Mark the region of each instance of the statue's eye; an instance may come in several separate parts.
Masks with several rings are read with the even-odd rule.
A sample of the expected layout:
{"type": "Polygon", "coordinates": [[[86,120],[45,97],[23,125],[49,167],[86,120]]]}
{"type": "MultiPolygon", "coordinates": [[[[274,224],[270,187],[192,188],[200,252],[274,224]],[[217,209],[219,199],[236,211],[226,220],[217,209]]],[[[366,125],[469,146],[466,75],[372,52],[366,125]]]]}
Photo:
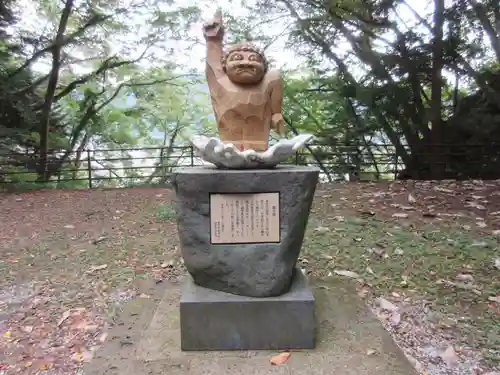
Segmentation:
{"type": "Polygon", "coordinates": [[[248,59],[249,61],[253,61],[260,62],[261,60],[260,56],[256,54],[251,54],[248,59]]]}
{"type": "Polygon", "coordinates": [[[234,61],[243,60],[243,56],[240,54],[235,54],[231,57],[231,61],[234,61]]]}

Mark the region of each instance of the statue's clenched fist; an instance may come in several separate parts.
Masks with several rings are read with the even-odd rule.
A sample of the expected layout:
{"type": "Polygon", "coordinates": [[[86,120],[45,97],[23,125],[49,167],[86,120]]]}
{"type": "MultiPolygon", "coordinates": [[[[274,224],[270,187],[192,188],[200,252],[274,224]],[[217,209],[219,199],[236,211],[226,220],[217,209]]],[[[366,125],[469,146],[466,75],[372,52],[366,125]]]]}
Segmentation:
{"type": "Polygon", "coordinates": [[[222,14],[221,10],[217,10],[214,15],[212,21],[204,24],[203,29],[204,35],[206,39],[222,39],[224,34],[224,30],[222,18],[222,14]]]}

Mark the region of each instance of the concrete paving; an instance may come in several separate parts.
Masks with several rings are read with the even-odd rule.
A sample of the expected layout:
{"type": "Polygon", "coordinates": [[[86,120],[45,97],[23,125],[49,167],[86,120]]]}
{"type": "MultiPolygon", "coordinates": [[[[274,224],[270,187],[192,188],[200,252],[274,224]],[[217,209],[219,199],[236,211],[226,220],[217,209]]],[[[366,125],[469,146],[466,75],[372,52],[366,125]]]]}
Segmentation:
{"type": "Polygon", "coordinates": [[[138,298],[125,305],[107,342],[92,361],[84,369],[84,375],[140,375],[144,374],[153,375],[167,374],[218,375],[230,374],[235,375],[296,375],[300,374],[309,375],[416,375],[415,371],[377,319],[357,296],[352,285],[345,281],[312,280],[312,284],[317,303],[318,340],[316,349],[312,350],[292,351],[291,357],[285,364],[274,366],[269,363],[269,359],[278,352],[264,351],[201,352],[181,352],[180,347],[179,312],[180,285],[163,283],[146,286],[142,291],[152,295],[151,299],[138,298]]]}

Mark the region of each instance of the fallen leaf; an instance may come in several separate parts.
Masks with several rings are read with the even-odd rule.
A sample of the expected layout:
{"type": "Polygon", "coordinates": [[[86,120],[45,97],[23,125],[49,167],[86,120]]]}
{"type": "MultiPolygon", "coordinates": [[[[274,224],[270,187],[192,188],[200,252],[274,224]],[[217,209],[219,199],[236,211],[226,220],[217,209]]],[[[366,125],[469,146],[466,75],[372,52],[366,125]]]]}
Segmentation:
{"type": "Polygon", "coordinates": [[[174,261],[172,260],[171,259],[170,261],[163,263],[159,266],[162,268],[170,268],[174,266],[174,261]]]}
{"type": "Polygon", "coordinates": [[[107,264],[101,264],[103,265],[95,266],[91,267],[89,271],[89,273],[92,273],[96,271],[103,270],[107,268],[107,264]]]}
{"type": "Polygon", "coordinates": [[[39,370],[44,371],[50,370],[53,366],[53,364],[51,363],[43,363],[39,365],[39,370]]]}
{"type": "Polygon", "coordinates": [[[397,255],[403,255],[404,253],[404,252],[401,248],[397,248],[394,250],[394,254],[397,255]]]}
{"type": "Polygon", "coordinates": [[[274,356],[270,359],[270,363],[273,365],[278,365],[282,364],[288,360],[290,358],[291,354],[290,352],[283,352],[279,354],[278,355],[274,356]]]}
{"type": "Polygon", "coordinates": [[[408,218],[409,215],[405,213],[394,213],[392,216],[392,217],[397,218],[408,218]]]}
{"type": "Polygon", "coordinates": [[[471,244],[471,246],[476,247],[487,247],[488,245],[488,243],[484,241],[476,241],[471,244]]]}
{"type": "Polygon", "coordinates": [[[484,228],[488,226],[487,225],[486,222],[482,221],[478,221],[477,223],[476,221],[476,225],[480,228],[484,228]]]}
{"type": "Polygon", "coordinates": [[[456,366],[456,363],[457,365],[459,359],[453,347],[449,346],[444,352],[442,352],[440,356],[443,361],[447,366],[452,367],[456,366]]]}
{"type": "Polygon", "coordinates": [[[466,206],[469,207],[475,208],[479,210],[486,210],[486,208],[485,206],[480,204],[476,202],[466,202],[466,206]]]}
{"type": "Polygon", "coordinates": [[[5,333],[4,331],[3,337],[5,338],[9,338],[11,337],[11,333],[10,331],[6,331],[5,333]]]}
{"type": "Polygon", "coordinates": [[[58,327],[61,326],[62,323],[67,319],[68,319],[71,314],[71,310],[68,310],[64,312],[59,320],[57,324],[58,327]]]}
{"type": "Polygon", "coordinates": [[[339,276],[343,276],[351,278],[359,278],[359,275],[355,272],[347,270],[334,270],[334,274],[338,275],[339,276]]]}
{"type": "Polygon", "coordinates": [[[317,226],[319,227],[314,228],[314,231],[322,233],[330,231],[330,229],[326,227],[321,226],[317,226]]]}
{"type": "Polygon", "coordinates": [[[107,238],[106,236],[102,236],[92,241],[92,244],[96,245],[99,244],[99,243],[104,241],[108,239],[107,238]]]}
{"type": "Polygon", "coordinates": [[[72,359],[77,362],[87,362],[92,358],[92,354],[90,351],[84,350],[83,351],[79,351],[73,354],[72,359]]]}
{"type": "Polygon", "coordinates": [[[399,208],[405,211],[411,211],[415,210],[415,208],[411,206],[400,206],[399,208]]]}
{"type": "Polygon", "coordinates": [[[494,266],[498,269],[500,270],[500,258],[496,258],[494,261],[494,266]]]}
{"type": "Polygon", "coordinates": [[[416,199],[411,195],[413,194],[408,194],[408,203],[412,204],[416,203],[416,199]]]}
{"type": "Polygon", "coordinates": [[[383,257],[385,255],[384,250],[383,250],[379,248],[368,248],[367,251],[368,252],[371,254],[373,254],[379,257],[383,257]]]}
{"type": "Polygon", "coordinates": [[[472,282],[474,281],[474,277],[472,275],[468,274],[458,274],[456,277],[457,280],[467,282],[472,282]]]}
{"type": "Polygon", "coordinates": [[[394,311],[391,315],[390,321],[392,326],[398,326],[401,322],[401,315],[396,311],[394,311]]]}
{"type": "Polygon", "coordinates": [[[500,303],[500,295],[498,296],[492,296],[488,297],[488,300],[492,302],[500,303]]]}
{"type": "Polygon", "coordinates": [[[370,289],[366,286],[358,290],[358,296],[362,298],[366,298],[369,294],[370,293],[370,289]]]}
{"type": "Polygon", "coordinates": [[[27,333],[31,333],[33,330],[33,326],[24,326],[20,329],[24,332],[27,333]]]}
{"type": "Polygon", "coordinates": [[[368,356],[376,354],[378,352],[374,349],[368,349],[366,353],[368,356]]]}
{"type": "Polygon", "coordinates": [[[439,191],[444,193],[455,194],[455,191],[450,189],[445,188],[438,186],[434,187],[434,190],[439,191]]]}
{"type": "Polygon", "coordinates": [[[108,334],[109,333],[105,332],[103,333],[98,337],[98,341],[102,343],[105,341],[108,335],[108,334]]]}
{"type": "Polygon", "coordinates": [[[382,310],[385,310],[390,312],[394,312],[398,310],[398,308],[396,305],[389,301],[381,297],[380,297],[376,299],[376,301],[377,303],[382,310]]]}
{"type": "Polygon", "coordinates": [[[408,285],[408,276],[403,275],[402,278],[401,282],[400,280],[400,285],[403,287],[407,287],[408,285]]]}
{"type": "Polygon", "coordinates": [[[93,332],[97,330],[98,326],[95,324],[86,320],[82,320],[72,325],[71,328],[77,330],[82,330],[88,332],[93,332]]]}
{"type": "Polygon", "coordinates": [[[483,294],[481,292],[476,285],[470,283],[458,282],[453,282],[446,280],[441,280],[436,283],[438,284],[444,284],[455,287],[465,290],[469,290],[478,295],[479,295],[483,294]]]}

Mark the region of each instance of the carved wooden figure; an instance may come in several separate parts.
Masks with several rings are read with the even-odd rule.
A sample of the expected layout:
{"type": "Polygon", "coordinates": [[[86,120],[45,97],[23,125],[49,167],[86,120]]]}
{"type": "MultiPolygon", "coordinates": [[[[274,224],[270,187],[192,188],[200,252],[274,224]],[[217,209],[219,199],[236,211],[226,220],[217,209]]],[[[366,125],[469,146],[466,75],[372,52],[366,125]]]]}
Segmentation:
{"type": "Polygon", "coordinates": [[[223,43],[224,30],[221,11],[216,11],[212,21],[204,26],[204,35],[207,42],[206,75],[221,141],[234,144],[240,151],[251,149],[258,151],[267,151],[271,127],[280,134],[285,134],[285,124],[282,114],[283,92],[283,81],[278,70],[268,70],[268,63],[263,53],[257,48],[249,43],[233,45],[223,52],[223,43]]]}

